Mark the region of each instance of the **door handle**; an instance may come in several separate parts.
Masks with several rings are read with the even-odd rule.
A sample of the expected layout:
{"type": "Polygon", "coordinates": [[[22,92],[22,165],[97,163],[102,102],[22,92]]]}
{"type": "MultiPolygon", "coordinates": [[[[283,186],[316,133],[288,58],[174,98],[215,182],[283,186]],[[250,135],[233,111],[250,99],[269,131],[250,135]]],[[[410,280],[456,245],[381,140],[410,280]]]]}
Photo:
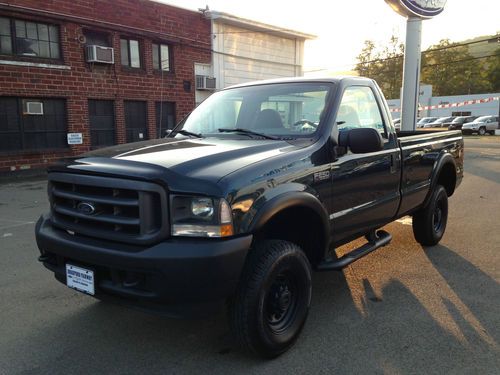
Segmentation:
{"type": "Polygon", "coordinates": [[[398,159],[395,154],[391,154],[390,157],[390,173],[392,174],[396,173],[396,162],[398,159]]]}

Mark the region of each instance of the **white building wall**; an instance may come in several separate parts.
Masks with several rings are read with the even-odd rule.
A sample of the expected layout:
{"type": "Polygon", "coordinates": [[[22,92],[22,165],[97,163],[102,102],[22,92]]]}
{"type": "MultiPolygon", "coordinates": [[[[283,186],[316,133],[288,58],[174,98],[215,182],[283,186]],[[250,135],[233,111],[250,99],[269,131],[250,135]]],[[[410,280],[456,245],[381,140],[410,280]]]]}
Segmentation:
{"type": "MultiPolygon", "coordinates": [[[[472,116],[495,115],[499,115],[499,109],[500,101],[490,101],[490,102],[474,104],[451,108],[432,109],[427,111],[431,114],[425,116],[433,116],[438,117],[449,116],[453,112],[469,112],[470,110],[472,116]]],[[[495,97],[499,97],[500,93],[488,93],[486,94],[479,94],[455,96],[435,97],[431,98],[430,105],[449,104],[462,102],[477,99],[485,99],[495,97]]]]}
{"type": "Polygon", "coordinates": [[[214,20],[213,25],[214,39],[213,44],[213,59],[214,75],[217,79],[217,87],[221,88],[256,80],[295,76],[302,76],[304,40],[291,39],[270,33],[253,31],[245,28],[225,24],[214,20]]]}

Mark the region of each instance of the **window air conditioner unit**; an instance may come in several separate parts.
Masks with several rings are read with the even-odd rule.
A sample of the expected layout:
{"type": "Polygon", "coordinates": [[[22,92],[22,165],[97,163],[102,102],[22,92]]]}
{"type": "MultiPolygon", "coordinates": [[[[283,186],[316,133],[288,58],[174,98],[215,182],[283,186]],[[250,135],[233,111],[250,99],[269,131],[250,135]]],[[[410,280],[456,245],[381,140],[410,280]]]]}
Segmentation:
{"type": "Polygon", "coordinates": [[[196,89],[199,90],[212,90],[210,91],[216,90],[216,78],[211,77],[202,75],[197,75],[196,78],[196,89]]]}
{"type": "Polygon", "coordinates": [[[106,47],[95,45],[86,45],[86,61],[90,63],[97,63],[114,64],[114,49],[110,47],[106,47]]]}
{"type": "Polygon", "coordinates": [[[41,102],[32,102],[28,101],[27,103],[26,101],[26,110],[25,114],[32,115],[42,115],[44,114],[43,109],[43,103],[41,102]]]}

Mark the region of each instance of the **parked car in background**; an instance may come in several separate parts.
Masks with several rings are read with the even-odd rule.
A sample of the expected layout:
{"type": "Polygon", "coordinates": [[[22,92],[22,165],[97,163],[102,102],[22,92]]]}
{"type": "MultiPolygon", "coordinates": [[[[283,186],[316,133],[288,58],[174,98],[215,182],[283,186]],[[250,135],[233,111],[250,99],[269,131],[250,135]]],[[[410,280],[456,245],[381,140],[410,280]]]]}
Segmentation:
{"type": "Polygon", "coordinates": [[[488,115],[490,116],[482,116],[477,118],[473,121],[465,124],[462,127],[462,134],[468,134],[477,133],[480,135],[484,135],[487,133],[494,135],[496,129],[499,129],[499,116],[494,116],[488,115]]]}
{"type": "Polygon", "coordinates": [[[393,120],[393,124],[396,130],[399,131],[401,130],[401,118],[398,118],[393,120]]]}
{"type": "Polygon", "coordinates": [[[456,118],[450,123],[444,123],[445,126],[448,125],[448,129],[451,130],[461,130],[463,125],[470,122],[474,121],[479,116],[460,116],[456,118]]]}
{"type": "Polygon", "coordinates": [[[438,117],[422,117],[417,123],[416,127],[419,128],[423,128],[426,123],[432,122],[438,119],[438,117]]]}
{"type": "Polygon", "coordinates": [[[432,128],[437,127],[443,127],[443,124],[446,123],[453,121],[456,117],[457,116],[444,116],[446,117],[441,117],[436,120],[432,122],[430,122],[424,125],[424,128],[428,128],[428,127],[432,128]]]}

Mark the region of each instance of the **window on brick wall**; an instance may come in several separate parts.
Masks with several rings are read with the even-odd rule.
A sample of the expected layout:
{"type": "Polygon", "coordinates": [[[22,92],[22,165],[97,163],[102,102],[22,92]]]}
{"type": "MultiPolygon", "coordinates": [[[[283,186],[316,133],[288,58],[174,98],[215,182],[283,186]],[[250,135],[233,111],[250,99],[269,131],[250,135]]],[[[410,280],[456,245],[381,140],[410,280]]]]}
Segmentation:
{"type": "Polygon", "coordinates": [[[0,17],[0,54],[53,59],[60,59],[61,55],[60,49],[59,32],[59,27],[55,25],[8,18],[0,17]]]}
{"type": "Polygon", "coordinates": [[[156,117],[157,137],[161,138],[166,136],[166,130],[171,129],[175,126],[175,102],[155,102],[156,117]]]}
{"type": "Polygon", "coordinates": [[[85,44],[88,45],[95,45],[105,47],[110,47],[112,46],[110,42],[110,35],[107,33],[103,32],[99,32],[91,30],[86,30],[85,29],[84,34],[86,40],[85,44]]]}
{"type": "Polygon", "coordinates": [[[153,67],[155,70],[170,71],[171,69],[171,59],[170,46],[165,44],[160,44],[152,43],[152,53],[153,67]]]}
{"type": "Polygon", "coordinates": [[[10,20],[7,18],[0,17],[0,53],[3,54],[12,54],[12,36],[11,29],[10,20]]]}
{"type": "Polygon", "coordinates": [[[140,45],[138,40],[122,38],[120,41],[121,45],[121,62],[122,66],[133,68],[140,68],[141,66],[140,49],[140,45]]]}
{"type": "Polygon", "coordinates": [[[115,135],[115,125],[114,104],[112,100],[88,100],[89,119],[91,140],[91,145],[93,148],[97,148],[116,144],[115,135]]]}
{"type": "Polygon", "coordinates": [[[0,97],[0,152],[10,151],[58,149],[67,148],[67,128],[66,101],[63,99],[52,99],[0,97]]]}
{"type": "Polygon", "coordinates": [[[21,123],[20,112],[18,106],[19,102],[17,98],[0,98],[0,151],[6,151],[22,149],[21,136],[21,123]]]}
{"type": "Polygon", "coordinates": [[[140,141],[148,139],[147,120],[147,103],[144,101],[124,101],[125,124],[126,130],[126,138],[127,142],[133,142],[140,141]]]}

